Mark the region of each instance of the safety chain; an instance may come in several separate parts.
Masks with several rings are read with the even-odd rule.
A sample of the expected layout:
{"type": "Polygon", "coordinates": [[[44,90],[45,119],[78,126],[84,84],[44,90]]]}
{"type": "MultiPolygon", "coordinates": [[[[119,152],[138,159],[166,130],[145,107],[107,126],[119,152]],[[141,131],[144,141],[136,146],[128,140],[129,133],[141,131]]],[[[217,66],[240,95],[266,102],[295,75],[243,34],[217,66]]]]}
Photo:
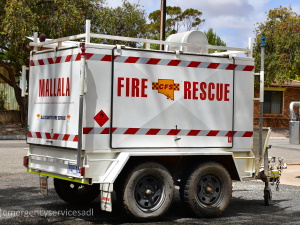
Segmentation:
{"type": "Polygon", "coordinates": [[[276,191],[279,191],[280,179],[281,174],[281,170],[277,170],[279,171],[279,176],[280,177],[276,178],[275,177],[275,173],[271,171],[272,175],[273,173],[273,178],[274,176],[272,183],[271,184],[273,187],[275,183],[275,179],[276,179],[276,191]]]}
{"type": "MultiPolygon", "coordinates": [[[[279,176],[277,178],[275,178],[275,174],[271,171],[273,174],[274,178],[272,183],[270,184],[273,185],[275,184],[275,179],[276,179],[276,191],[279,191],[280,180],[282,172],[283,169],[287,168],[285,163],[283,163],[283,158],[280,157],[279,161],[279,165],[274,167],[277,167],[278,173],[279,176]]],[[[273,169],[272,167],[274,166],[271,166],[271,169],[273,169]]]]}
{"type": "Polygon", "coordinates": [[[279,172],[279,177],[277,178],[276,185],[276,191],[279,191],[280,180],[281,172],[279,172]]]}

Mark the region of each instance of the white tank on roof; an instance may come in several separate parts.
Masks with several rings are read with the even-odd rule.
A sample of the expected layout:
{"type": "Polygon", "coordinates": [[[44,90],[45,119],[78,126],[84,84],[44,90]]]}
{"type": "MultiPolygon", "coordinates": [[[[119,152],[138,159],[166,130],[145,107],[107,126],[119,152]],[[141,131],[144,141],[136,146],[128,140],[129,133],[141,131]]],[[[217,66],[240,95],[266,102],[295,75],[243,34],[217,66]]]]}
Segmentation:
{"type": "MultiPolygon", "coordinates": [[[[202,32],[197,30],[195,31],[191,31],[179,33],[174,34],[169,36],[166,40],[166,41],[171,42],[183,43],[202,44],[208,45],[208,41],[206,35],[202,32]]],[[[208,48],[204,47],[191,47],[183,46],[167,45],[166,48],[167,51],[172,51],[179,50],[185,52],[192,53],[196,53],[207,54],[208,52],[208,48]]]]}

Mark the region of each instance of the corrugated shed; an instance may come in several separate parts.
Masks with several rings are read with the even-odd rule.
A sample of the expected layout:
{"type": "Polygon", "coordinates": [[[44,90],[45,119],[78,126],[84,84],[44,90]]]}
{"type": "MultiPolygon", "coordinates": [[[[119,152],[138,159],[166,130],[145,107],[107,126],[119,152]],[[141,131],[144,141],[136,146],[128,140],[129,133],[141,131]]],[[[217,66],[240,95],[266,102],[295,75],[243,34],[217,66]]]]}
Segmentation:
{"type": "MultiPolygon", "coordinates": [[[[14,89],[6,83],[0,83],[0,107],[1,105],[1,101],[4,101],[4,110],[14,110],[19,110],[19,107],[15,98],[15,96],[14,89]]],[[[3,109],[0,108],[0,110],[3,110],[3,109]]]]}

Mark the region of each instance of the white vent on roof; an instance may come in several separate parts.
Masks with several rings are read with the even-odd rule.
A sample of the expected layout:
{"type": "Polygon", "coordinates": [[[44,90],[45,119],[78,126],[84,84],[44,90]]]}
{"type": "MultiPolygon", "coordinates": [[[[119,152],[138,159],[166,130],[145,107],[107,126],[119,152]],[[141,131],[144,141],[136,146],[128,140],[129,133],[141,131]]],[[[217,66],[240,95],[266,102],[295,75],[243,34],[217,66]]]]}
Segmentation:
{"type": "MultiPolygon", "coordinates": [[[[201,44],[208,45],[208,41],[206,36],[203,32],[199,31],[189,31],[187,32],[179,33],[171,35],[166,39],[166,41],[171,42],[184,43],[201,44]]],[[[172,51],[179,50],[185,52],[192,53],[196,53],[207,54],[208,52],[208,48],[204,47],[191,47],[183,46],[167,45],[166,48],[167,51],[172,51]]]]}

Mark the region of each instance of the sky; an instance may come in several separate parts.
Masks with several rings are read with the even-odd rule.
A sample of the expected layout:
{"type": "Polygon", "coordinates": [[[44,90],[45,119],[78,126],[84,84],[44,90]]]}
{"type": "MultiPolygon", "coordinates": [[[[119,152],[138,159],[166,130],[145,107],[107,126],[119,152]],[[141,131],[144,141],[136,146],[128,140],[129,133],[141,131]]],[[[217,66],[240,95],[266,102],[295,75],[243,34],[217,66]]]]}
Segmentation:
{"type": "MultiPolygon", "coordinates": [[[[248,37],[255,37],[254,31],[257,26],[256,23],[266,21],[267,13],[270,9],[278,8],[280,6],[291,6],[293,11],[300,14],[300,0],[166,0],[167,6],[180,6],[183,11],[188,8],[195,8],[203,13],[201,18],[206,20],[200,30],[205,31],[212,27],[215,33],[226,43],[228,47],[237,47],[244,48],[248,46],[248,37]]],[[[146,12],[148,14],[160,8],[161,0],[127,0],[131,3],[138,3],[146,12]]],[[[122,0],[106,0],[109,6],[114,7],[122,5],[122,0]]]]}

